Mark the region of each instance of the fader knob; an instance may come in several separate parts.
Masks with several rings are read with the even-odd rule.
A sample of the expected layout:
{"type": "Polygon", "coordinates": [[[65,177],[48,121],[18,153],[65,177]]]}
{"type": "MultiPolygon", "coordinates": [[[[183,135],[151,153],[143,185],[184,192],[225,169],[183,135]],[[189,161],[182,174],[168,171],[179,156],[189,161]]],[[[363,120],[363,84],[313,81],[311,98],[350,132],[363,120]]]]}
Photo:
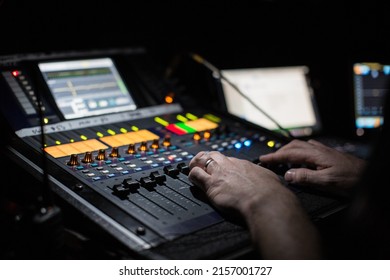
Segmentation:
{"type": "Polygon", "coordinates": [[[78,155],[76,154],[71,154],[69,161],[68,160],[67,165],[71,166],[75,166],[79,165],[78,155]]]}
{"type": "Polygon", "coordinates": [[[82,160],[83,163],[92,163],[94,161],[92,156],[92,152],[86,152],[83,159],[82,160]]]}
{"type": "Polygon", "coordinates": [[[190,170],[188,165],[186,163],[182,162],[178,164],[177,165],[177,169],[182,173],[186,175],[188,175],[190,170]]]}
{"type": "Polygon", "coordinates": [[[109,155],[109,157],[113,157],[115,158],[120,157],[118,147],[113,147],[109,155]]]}
{"type": "Polygon", "coordinates": [[[166,181],[166,175],[164,174],[159,174],[159,172],[157,171],[153,171],[155,172],[151,172],[150,177],[151,179],[155,181],[159,184],[161,185],[162,184],[166,181]]]}
{"type": "Polygon", "coordinates": [[[171,165],[168,165],[163,168],[164,173],[171,177],[175,178],[180,172],[179,169],[176,168],[171,165]]]}
{"type": "Polygon", "coordinates": [[[101,160],[105,160],[107,159],[105,150],[104,149],[100,149],[98,152],[97,157],[96,155],[96,160],[103,161],[101,160]]]}

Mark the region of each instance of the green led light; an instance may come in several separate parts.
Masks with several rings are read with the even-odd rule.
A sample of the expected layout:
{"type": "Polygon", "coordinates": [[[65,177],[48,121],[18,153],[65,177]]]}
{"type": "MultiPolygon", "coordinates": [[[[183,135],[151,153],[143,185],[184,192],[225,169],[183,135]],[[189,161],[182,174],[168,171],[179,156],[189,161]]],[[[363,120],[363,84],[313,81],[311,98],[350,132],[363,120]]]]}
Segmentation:
{"type": "Polygon", "coordinates": [[[190,127],[183,123],[177,123],[174,125],[185,131],[188,133],[193,133],[198,131],[194,129],[195,128],[190,127]]]}

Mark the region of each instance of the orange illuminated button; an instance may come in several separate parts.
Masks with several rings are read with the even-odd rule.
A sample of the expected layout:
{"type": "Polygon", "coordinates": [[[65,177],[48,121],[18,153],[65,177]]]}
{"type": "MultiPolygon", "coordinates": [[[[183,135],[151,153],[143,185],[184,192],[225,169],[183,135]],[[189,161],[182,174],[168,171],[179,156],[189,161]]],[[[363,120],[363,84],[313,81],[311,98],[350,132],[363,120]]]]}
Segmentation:
{"type": "Polygon", "coordinates": [[[49,154],[55,158],[63,157],[72,155],[73,154],[81,154],[85,153],[89,151],[95,151],[101,149],[106,149],[107,147],[106,145],[95,139],[91,139],[91,140],[80,141],[76,142],[58,145],[47,147],[44,150],[49,154]]]}

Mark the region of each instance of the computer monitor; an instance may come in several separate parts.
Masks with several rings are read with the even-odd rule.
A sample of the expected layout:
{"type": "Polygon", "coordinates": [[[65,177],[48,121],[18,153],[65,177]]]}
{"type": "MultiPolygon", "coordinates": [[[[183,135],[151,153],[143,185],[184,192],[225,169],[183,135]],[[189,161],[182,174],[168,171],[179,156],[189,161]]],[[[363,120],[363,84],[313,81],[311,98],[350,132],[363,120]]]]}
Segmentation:
{"type": "Polygon", "coordinates": [[[225,103],[226,111],[231,114],[237,116],[255,124],[274,131],[280,130],[274,120],[284,129],[288,130],[293,137],[303,137],[312,136],[320,132],[322,127],[313,91],[310,85],[309,69],[308,66],[301,65],[299,66],[267,67],[258,68],[230,69],[221,70],[222,74],[227,80],[233,84],[254,103],[261,109],[260,111],[250,102],[240,95],[238,91],[227,82],[222,79],[221,82],[222,99],[225,103]],[[271,118],[267,117],[268,114],[271,118]]]}
{"type": "Polygon", "coordinates": [[[353,89],[355,121],[356,135],[360,137],[374,132],[379,130],[383,124],[384,99],[389,89],[390,77],[390,64],[388,65],[377,62],[355,62],[353,65],[353,89]]]}

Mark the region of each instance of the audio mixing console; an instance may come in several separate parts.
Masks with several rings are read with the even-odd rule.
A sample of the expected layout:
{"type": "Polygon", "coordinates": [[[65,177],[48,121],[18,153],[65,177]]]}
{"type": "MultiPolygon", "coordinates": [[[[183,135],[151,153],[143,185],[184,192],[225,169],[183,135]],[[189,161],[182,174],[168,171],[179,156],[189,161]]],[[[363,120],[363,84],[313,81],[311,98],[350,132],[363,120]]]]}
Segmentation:
{"type": "MultiPolygon", "coordinates": [[[[250,244],[243,225],[237,226],[228,221],[210,205],[201,191],[188,180],[189,164],[192,157],[201,150],[216,150],[230,156],[256,161],[259,155],[276,150],[286,143],[286,139],[272,132],[242,121],[234,117],[197,108],[188,109],[177,103],[167,104],[159,101],[169,92],[161,80],[148,77],[140,58],[146,55],[143,49],[119,50],[14,56],[2,58],[0,72],[0,87],[3,98],[1,105],[3,121],[10,131],[6,145],[8,154],[29,172],[48,176],[51,190],[130,250],[137,253],[142,257],[153,258],[166,257],[155,248],[167,248],[170,244],[205,231],[218,232],[213,236],[203,236],[203,243],[210,245],[214,239],[221,247],[221,253],[232,253],[231,249],[250,244]],[[229,238],[229,231],[238,243],[221,245],[221,240],[229,238]],[[239,229],[237,234],[231,233],[233,227],[239,229]]],[[[193,254],[189,250],[184,258],[209,257],[206,252],[193,254]]],[[[218,257],[218,249],[209,249],[213,257],[218,257]]]]}

